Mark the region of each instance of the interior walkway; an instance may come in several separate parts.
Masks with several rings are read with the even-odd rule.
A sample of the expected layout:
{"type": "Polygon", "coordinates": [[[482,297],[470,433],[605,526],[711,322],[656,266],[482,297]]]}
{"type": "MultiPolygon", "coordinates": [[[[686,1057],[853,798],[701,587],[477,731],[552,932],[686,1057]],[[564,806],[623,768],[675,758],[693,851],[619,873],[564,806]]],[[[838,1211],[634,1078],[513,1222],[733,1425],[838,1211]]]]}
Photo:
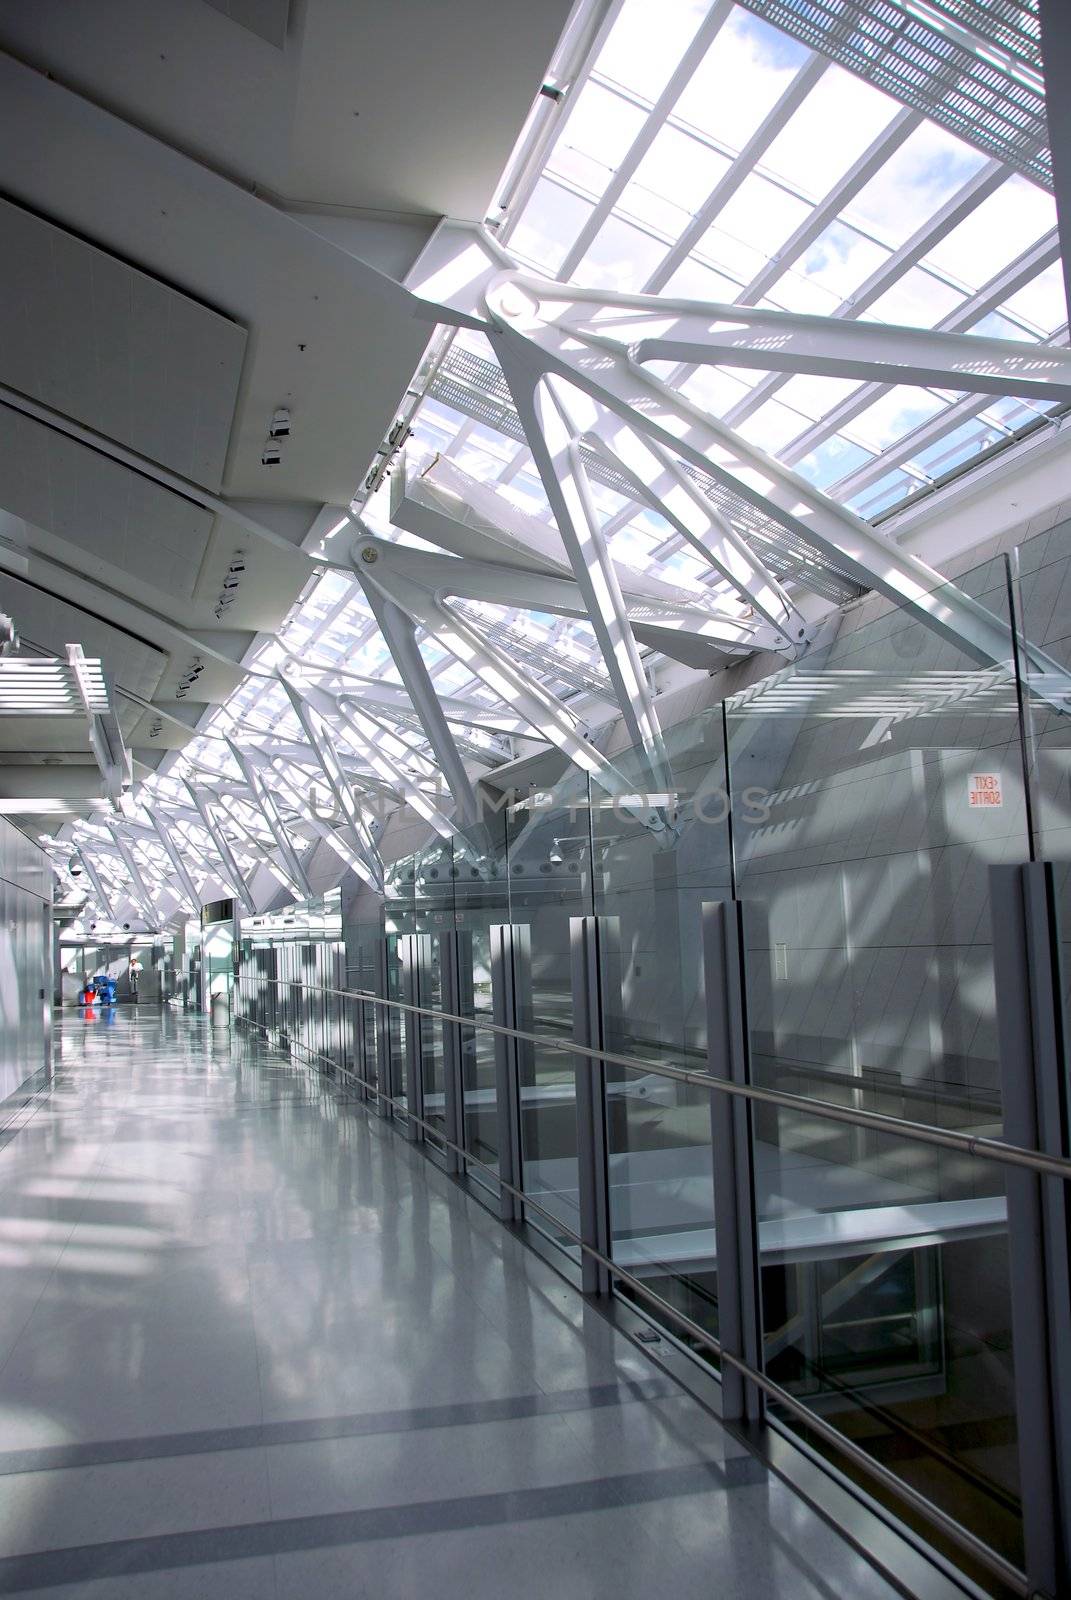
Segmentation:
{"type": "Polygon", "coordinates": [[[215,1036],[202,1019],[156,1010],[91,1020],[67,1014],[55,1081],[0,1143],[0,1593],[148,1600],[314,1600],[417,1596],[573,1600],[707,1597],[711,1600],[890,1600],[894,1592],[829,1528],[552,1271],[392,1131],[248,1037],[215,1036]]]}

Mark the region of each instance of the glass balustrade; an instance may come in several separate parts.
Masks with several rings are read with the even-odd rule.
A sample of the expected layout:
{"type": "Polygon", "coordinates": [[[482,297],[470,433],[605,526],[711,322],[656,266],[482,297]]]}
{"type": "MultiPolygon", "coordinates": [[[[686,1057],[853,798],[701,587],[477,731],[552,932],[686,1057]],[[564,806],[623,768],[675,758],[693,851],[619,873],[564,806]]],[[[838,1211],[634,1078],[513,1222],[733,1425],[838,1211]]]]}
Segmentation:
{"type": "MultiPolygon", "coordinates": [[[[358,999],[318,1013],[313,1050],[346,1061],[395,1095],[402,1122],[419,1071],[426,1142],[493,1201],[506,1146],[529,1224],[576,1262],[585,1156],[579,1148],[573,956],[576,919],[598,917],[601,1043],[630,1062],[605,1064],[605,1200],[615,1289],[708,1362],[720,1328],[716,1215],[710,1089],[661,1069],[706,1075],[710,1058],[702,909],[713,901],[740,906],[744,1069],[752,1085],[814,1104],[752,1103],[745,1127],[754,1210],[763,1371],[793,1403],[770,1402],[770,1415],[846,1467],[799,1407],[1014,1565],[1023,1557],[1005,1169],[958,1144],[952,1149],[822,1114],[829,1105],[962,1135],[1000,1138],[1004,1131],[989,867],[1036,858],[1053,859],[1064,906],[1071,886],[1071,698],[1063,684],[1071,643],[1071,523],[988,560],[908,609],[869,596],[827,625],[800,661],[667,728],[660,748],[607,748],[597,775],[569,772],[547,788],[514,795],[501,788],[478,822],[389,865],[382,912],[349,925],[344,987],[428,1008],[428,1017],[358,999]],[[517,1080],[507,1107],[493,1033],[496,927],[513,929],[510,1014],[524,1034],[511,1059],[517,1080]],[[450,994],[461,1024],[441,1019],[450,994]]],[[[245,1016],[288,1046],[315,1015],[307,993],[342,971],[326,948],[310,966],[291,943],[256,936],[241,947],[245,1016]]]]}

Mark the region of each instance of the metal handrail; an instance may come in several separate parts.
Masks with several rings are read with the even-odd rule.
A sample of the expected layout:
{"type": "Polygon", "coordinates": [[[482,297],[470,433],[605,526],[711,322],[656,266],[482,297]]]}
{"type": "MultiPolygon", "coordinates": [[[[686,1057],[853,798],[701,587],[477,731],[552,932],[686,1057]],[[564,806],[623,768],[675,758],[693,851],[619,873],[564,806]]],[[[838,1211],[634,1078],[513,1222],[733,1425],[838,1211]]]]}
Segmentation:
{"type": "MultiPolygon", "coordinates": [[[[719,1340],[622,1266],[590,1244],[529,1193],[503,1179],[496,1167],[478,1158],[447,1136],[442,1127],[415,1113],[403,1097],[389,1094],[375,1081],[343,1067],[323,1053],[293,1040],[306,1054],[328,1064],[405,1116],[470,1166],[481,1169],[506,1192],[548,1221],[557,1233],[572,1242],[663,1317],[667,1316],[682,1330],[804,1424],[808,1430],[919,1515],[961,1551],[993,1575],[1011,1591],[1027,1600],[1030,1591],[1026,1575],[968,1530],[763,1373],[723,1347],[719,1340]]],[[[389,1000],[364,991],[344,990],[287,979],[265,979],[260,975],[238,975],[238,983],[263,981],[368,1001],[471,1026],[474,1019],[389,1000]]],[[[563,1041],[562,1049],[613,1062],[627,1059],[563,1041]]],[[[500,1034],[545,1043],[547,1038],[496,1025],[487,1025],[500,1034]]],[[[267,1025],[242,1016],[236,1021],[248,1023],[269,1036],[267,1025]]],[[[719,1086],[719,1080],[692,1075],[704,1087],[719,1086]]],[[[667,1075],[678,1076],[674,1068],[667,1075]]]]}
{"type": "Polygon", "coordinates": [[[466,1016],[383,997],[368,991],[344,989],[257,974],[240,977],[239,981],[296,986],[447,1022],[500,1035],[631,1070],[653,1074],[696,1087],[913,1140],[1071,1182],[1071,1159],[1055,1156],[990,1137],[942,1129],[877,1112],[871,1112],[751,1084],[739,1084],[712,1075],[590,1047],[569,1039],[511,1028],[478,1016],[466,1016]]]}

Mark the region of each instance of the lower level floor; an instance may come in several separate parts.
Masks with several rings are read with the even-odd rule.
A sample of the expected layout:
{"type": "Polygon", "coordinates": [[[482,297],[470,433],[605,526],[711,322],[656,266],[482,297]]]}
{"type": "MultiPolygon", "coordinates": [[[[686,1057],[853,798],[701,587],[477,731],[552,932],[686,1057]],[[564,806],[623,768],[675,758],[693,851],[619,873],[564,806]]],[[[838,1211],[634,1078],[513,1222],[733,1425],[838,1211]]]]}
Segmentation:
{"type": "Polygon", "coordinates": [[[213,1031],[203,1017],[158,1008],[64,1015],[54,1078],[0,1138],[0,1593],[100,1600],[334,1600],[435,1594],[441,1600],[634,1600],[664,1593],[678,1600],[892,1600],[893,1588],[667,1373],[455,1183],[364,1109],[247,1035],[213,1031]]]}

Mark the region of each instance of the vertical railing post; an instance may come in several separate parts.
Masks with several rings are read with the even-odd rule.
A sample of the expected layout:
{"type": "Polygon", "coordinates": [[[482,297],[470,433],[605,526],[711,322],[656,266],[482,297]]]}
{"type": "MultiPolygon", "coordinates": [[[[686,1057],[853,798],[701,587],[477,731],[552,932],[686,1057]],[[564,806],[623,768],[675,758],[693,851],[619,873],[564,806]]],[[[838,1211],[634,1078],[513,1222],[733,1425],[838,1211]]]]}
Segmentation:
{"type": "MultiPolygon", "coordinates": [[[[405,1016],[405,1045],[408,1115],[406,1130],[408,1139],[415,1143],[423,1142],[425,1135],[421,1120],[424,1116],[423,1040],[428,1019],[419,1013],[407,1012],[405,1016]]],[[[403,998],[408,1006],[423,1007],[430,990],[428,982],[429,935],[412,933],[403,936],[400,942],[403,983],[403,998]]]]}
{"type": "MultiPolygon", "coordinates": [[[[388,1119],[394,1114],[389,1098],[395,1095],[396,1089],[391,1039],[392,1033],[392,1019],[389,1007],[377,1004],[375,1011],[376,1078],[379,1092],[377,1109],[381,1117],[388,1119]]],[[[380,999],[387,999],[389,992],[387,936],[381,933],[375,943],[374,991],[380,999]]]]}
{"type": "MultiPolygon", "coordinates": [[[[1050,1597],[1071,1593],[1071,1216],[1066,1182],[1010,1167],[1005,1174],[1008,1215],[1008,1248],[1023,1528],[1027,1572],[1032,1594],[1050,1597]]],[[[1066,1159],[1071,1158],[1071,1126],[1068,1039],[1063,1003],[1057,899],[1051,862],[990,866],[990,892],[1003,1114],[1003,1137],[1010,1142],[1066,1159]]]]}
{"type": "MultiPolygon", "coordinates": [[[[620,1010],[620,972],[618,919],[606,916],[584,916],[570,918],[570,940],[574,1041],[591,1049],[604,1050],[613,1048],[613,1022],[620,1010]]],[[[582,1241],[609,1258],[612,1246],[607,1105],[607,1071],[604,1063],[585,1055],[575,1056],[577,1144],[580,1229],[582,1241]]],[[[581,1269],[582,1293],[604,1295],[610,1293],[610,1271],[592,1256],[582,1252],[581,1269]]]]}
{"type": "MultiPolygon", "coordinates": [[[[451,929],[440,934],[440,967],[443,1011],[456,1015],[471,1015],[473,984],[472,933],[451,929]]],[[[443,1022],[445,1137],[462,1150],[465,1146],[463,1066],[465,1042],[461,1023],[443,1022]]],[[[463,1157],[448,1144],[446,1150],[446,1171],[457,1176],[463,1169],[463,1157]]]]}
{"type": "MultiPolygon", "coordinates": [[[[497,1027],[529,1029],[531,1020],[531,956],[530,927],[520,924],[497,924],[489,928],[492,983],[492,1018],[497,1027]]],[[[523,1189],[521,1122],[522,1109],[521,1084],[530,1075],[531,1045],[498,1033],[494,1036],[499,1175],[505,1183],[523,1189]]],[[[499,1213],[503,1221],[515,1222],[523,1219],[523,1205],[518,1197],[501,1188],[499,1213]]]]}
{"type": "MultiPolygon", "coordinates": [[[[717,1277],[718,1337],[724,1351],[759,1371],[762,1367],[761,1283],[753,1165],[753,1131],[750,1101],[715,1090],[711,1092],[711,1125],[717,1277]]],[[[705,990],[708,1034],[708,1069],[712,1077],[744,1085],[750,1078],[744,973],[743,908],[738,900],[707,902],[702,907],[705,990]]],[[[721,1365],[723,1416],[729,1421],[756,1421],[763,1415],[763,1393],[727,1362],[721,1365]]]]}

